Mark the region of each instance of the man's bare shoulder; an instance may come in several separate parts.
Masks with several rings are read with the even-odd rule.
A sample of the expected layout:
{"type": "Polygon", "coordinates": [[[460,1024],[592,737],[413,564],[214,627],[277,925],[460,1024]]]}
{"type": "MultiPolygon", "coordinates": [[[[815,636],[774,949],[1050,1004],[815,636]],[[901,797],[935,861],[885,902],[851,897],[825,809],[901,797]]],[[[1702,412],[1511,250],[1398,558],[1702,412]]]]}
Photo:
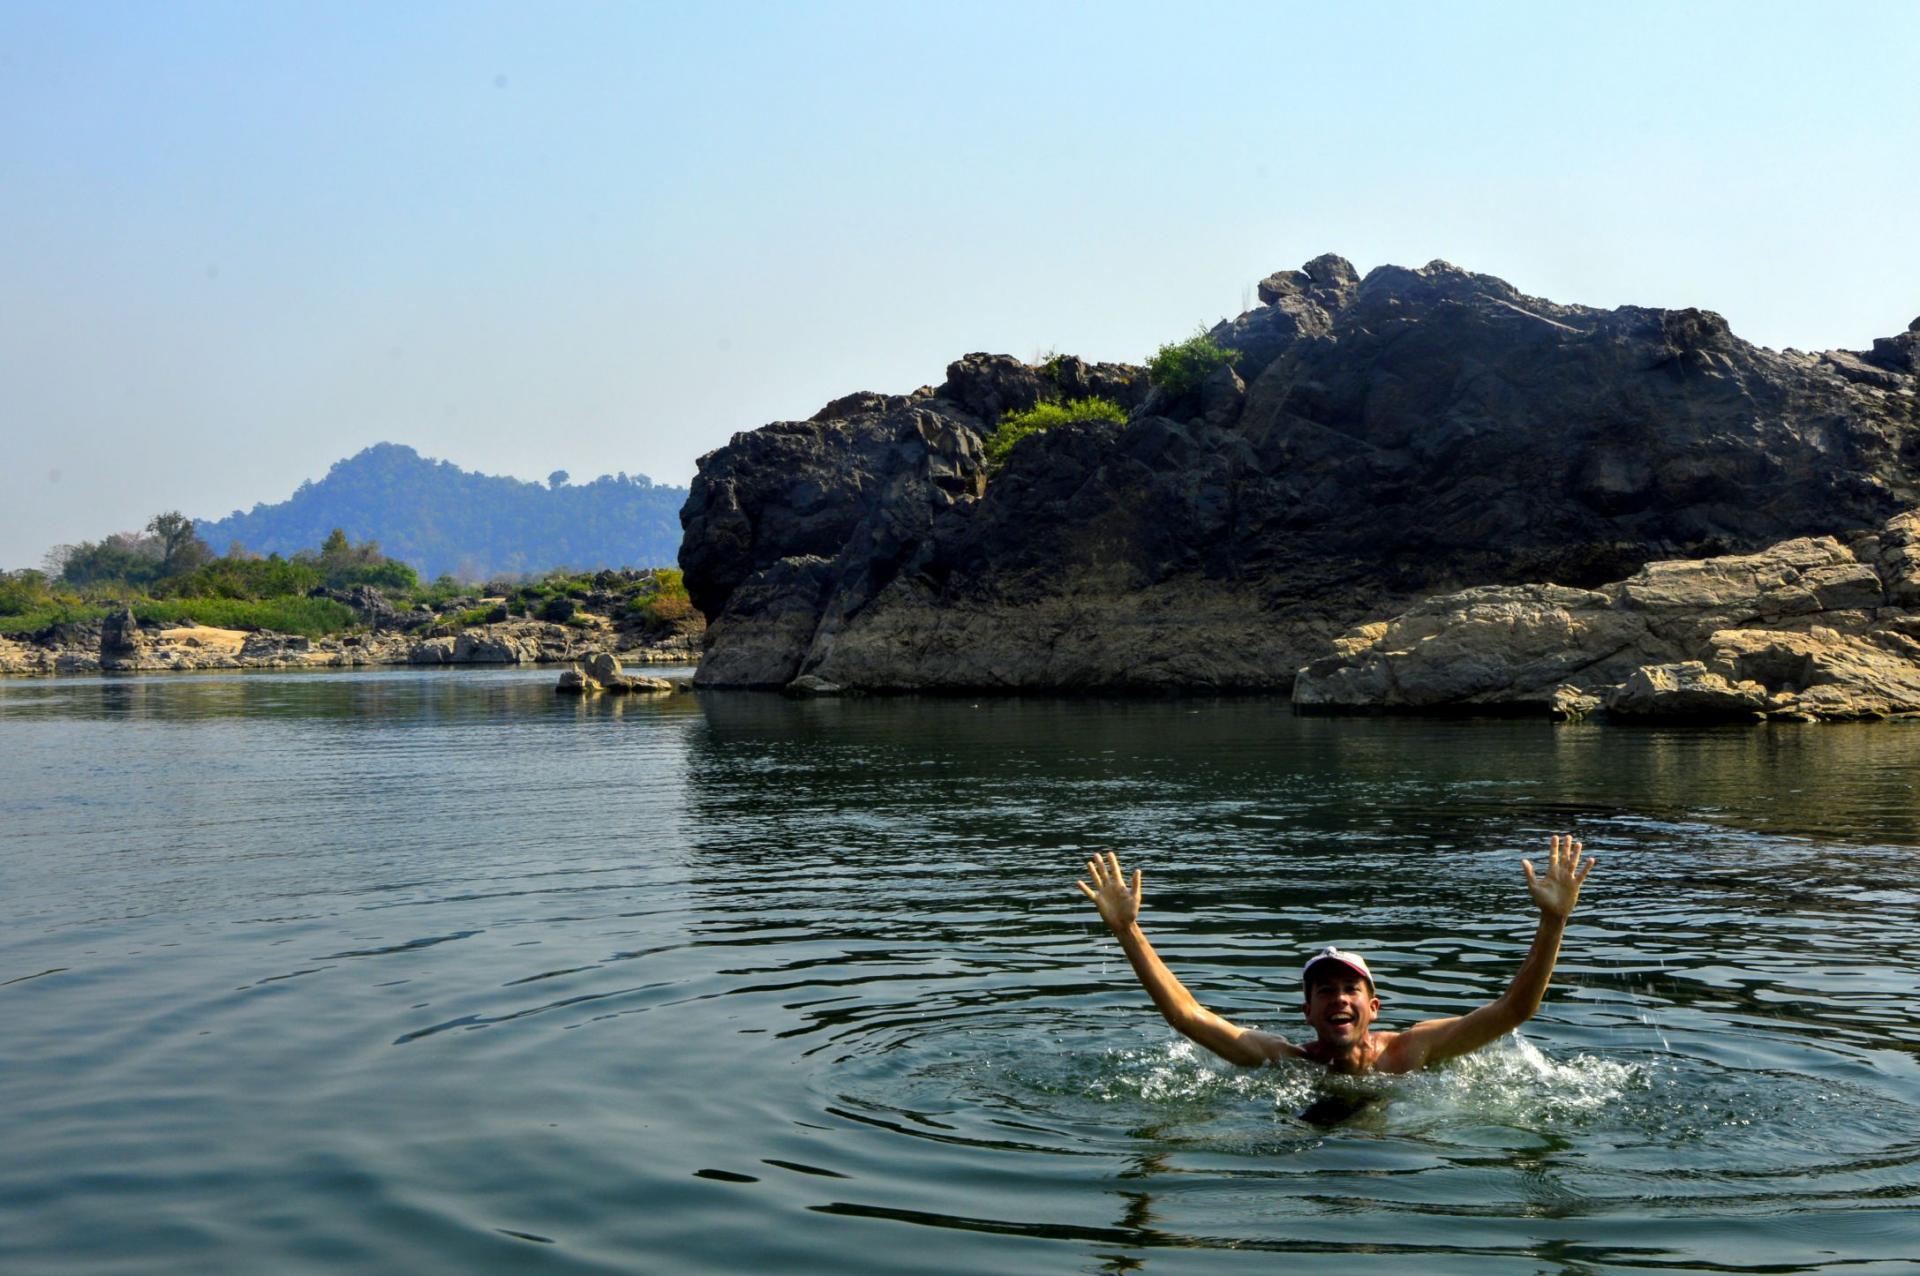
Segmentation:
{"type": "Polygon", "coordinates": [[[1239,1039],[1252,1045],[1263,1057],[1263,1062],[1268,1063],[1309,1058],[1308,1052],[1279,1035],[1246,1028],[1239,1039]]]}
{"type": "Polygon", "coordinates": [[[1419,1048],[1415,1037],[1399,1030],[1381,1030],[1370,1033],[1374,1046],[1374,1059],[1373,1070],[1385,1073],[1405,1073],[1419,1070],[1425,1064],[1424,1051],[1419,1048]]]}

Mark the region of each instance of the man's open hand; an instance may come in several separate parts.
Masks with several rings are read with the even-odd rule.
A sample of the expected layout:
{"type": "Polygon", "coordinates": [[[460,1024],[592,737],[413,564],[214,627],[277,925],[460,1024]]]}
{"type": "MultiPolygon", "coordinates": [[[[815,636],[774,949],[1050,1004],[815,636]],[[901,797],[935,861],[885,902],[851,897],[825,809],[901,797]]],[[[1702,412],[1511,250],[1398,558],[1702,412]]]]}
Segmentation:
{"type": "Polygon", "coordinates": [[[1136,868],[1130,888],[1115,855],[1108,851],[1103,859],[1099,852],[1087,862],[1087,871],[1094,884],[1091,889],[1086,881],[1076,881],[1079,890],[1094,902],[1106,924],[1117,933],[1123,931],[1136,920],[1140,906],[1142,890],[1142,872],[1136,868]]]}
{"type": "Polygon", "coordinates": [[[1531,897],[1544,913],[1563,918],[1569,915],[1575,906],[1581,886],[1595,862],[1593,857],[1588,857],[1583,864],[1579,860],[1584,845],[1570,836],[1554,835],[1550,841],[1550,858],[1546,872],[1537,874],[1532,860],[1522,860],[1531,897]]]}

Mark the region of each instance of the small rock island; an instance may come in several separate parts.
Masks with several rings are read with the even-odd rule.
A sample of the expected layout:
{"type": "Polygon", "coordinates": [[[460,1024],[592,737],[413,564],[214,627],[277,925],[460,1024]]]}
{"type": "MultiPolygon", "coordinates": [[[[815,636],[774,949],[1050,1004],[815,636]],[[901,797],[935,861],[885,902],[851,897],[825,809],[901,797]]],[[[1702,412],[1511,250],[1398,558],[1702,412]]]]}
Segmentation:
{"type": "Polygon", "coordinates": [[[1920,321],[1864,351],[1773,351],[1741,341],[1713,311],[1560,305],[1444,262],[1367,273],[1330,254],[1261,281],[1258,306],[1186,344],[1209,359],[1148,367],[970,354],[949,365],[944,383],[905,395],[849,394],[804,420],[771,423],[702,458],[682,514],[685,586],[708,624],[698,686],[889,692],[1280,692],[1310,711],[1535,712],[1562,716],[1856,718],[1920,712],[1920,321]],[[1004,427],[1050,409],[1049,424],[1011,440],[1004,427]]]}

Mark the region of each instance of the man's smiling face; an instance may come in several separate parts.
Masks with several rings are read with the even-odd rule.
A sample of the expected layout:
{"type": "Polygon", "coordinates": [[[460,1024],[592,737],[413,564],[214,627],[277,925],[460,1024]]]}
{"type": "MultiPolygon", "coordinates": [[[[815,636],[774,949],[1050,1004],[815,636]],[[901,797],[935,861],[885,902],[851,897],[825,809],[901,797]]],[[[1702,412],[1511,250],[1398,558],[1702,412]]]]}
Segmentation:
{"type": "Polygon", "coordinates": [[[1331,1047],[1342,1048],[1366,1039],[1370,1025],[1379,1012],[1380,1004],[1370,983],[1357,972],[1337,966],[1325,972],[1315,971],[1315,978],[1307,990],[1304,1008],[1305,1018],[1317,1033],[1319,1041],[1331,1047]]]}

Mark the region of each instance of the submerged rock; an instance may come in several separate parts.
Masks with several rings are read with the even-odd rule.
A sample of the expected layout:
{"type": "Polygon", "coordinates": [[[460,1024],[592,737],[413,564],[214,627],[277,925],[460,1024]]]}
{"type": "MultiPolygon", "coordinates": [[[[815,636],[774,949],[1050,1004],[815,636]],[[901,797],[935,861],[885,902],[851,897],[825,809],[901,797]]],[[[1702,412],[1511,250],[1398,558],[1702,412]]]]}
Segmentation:
{"type": "Polygon", "coordinates": [[[1755,719],[1763,716],[1770,700],[1766,687],[1751,681],[1732,682],[1697,660],[1660,665],[1648,665],[1635,669],[1621,685],[1610,690],[1604,701],[1610,714],[1624,717],[1666,719],[1755,719]]]}
{"type": "Polygon", "coordinates": [[[673,694],[685,685],[666,679],[625,674],[617,658],[605,651],[596,651],[587,654],[579,664],[561,674],[555,691],[560,694],[589,694],[606,693],[629,694],[673,694]]]}
{"type": "Polygon", "coordinates": [[[1584,692],[1570,685],[1561,685],[1552,692],[1548,700],[1548,711],[1555,720],[1574,722],[1582,721],[1599,709],[1603,703],[1600,697],[1584,692]]]}

